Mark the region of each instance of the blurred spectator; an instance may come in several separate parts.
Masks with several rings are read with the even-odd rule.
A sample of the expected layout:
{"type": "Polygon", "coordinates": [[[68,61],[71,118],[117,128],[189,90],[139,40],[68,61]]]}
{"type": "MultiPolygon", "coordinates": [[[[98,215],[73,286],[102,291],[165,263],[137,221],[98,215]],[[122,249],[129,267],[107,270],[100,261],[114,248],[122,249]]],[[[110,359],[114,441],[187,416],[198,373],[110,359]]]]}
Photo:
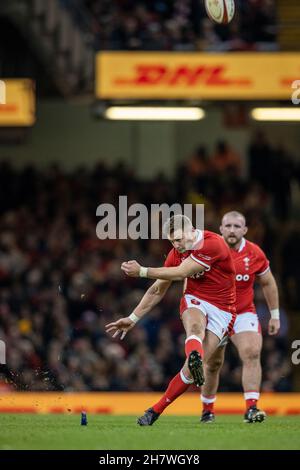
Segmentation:
{"type": "Polygon", "coordinates": [[[211,159],[211,164],[213,173],[218,176],[226,176],[230,175],[235,178],[239,176],[241,167],[241,161],[239,155],[229,146],[227,142],[223,141],[218,141],[215,152],[211,159]]]}
{"type": "Polygon", "coordinates": [[[299,289],[300,281],[300,255],[299,251],[300,229],[299,221],[290,225],[289,229],[283,238],[283,241],[280,254],[283,261],[282,266],[282,275],[283,293],[285,302],[291,309],[299,309],[300,301],[300,293],[299,289]]]}
{"type": "Polygon", "coordinates": [[[252,182],[256,182],[260,184],[264,189],[270,189],[271,180],[270,176],[272,168],[272,153],[271,148],[266,138],[266,137],[262,131],[257,131],[253,138],[251,142],[248,150],[249,166],[249,176],[252,182]]]}
{"type": "Polygon", "coordinates": [[[291,183],[294,171],[294,165],[292,160],[283,146],[284,145],[279,145],[275,150],[273,159],[271,183],[271,189],[273,196],[274,213],[279,220],[287,220],[289,215],[291,204],[291,183]],[[277,189],[280,188],[280,191],[277,189]]]}
{"type": "Polygon", "coordinates": [[[203,146],[199,146],[193,154],[188,160],[186,166],[187,173],[190,180],[190,184],[192,188],[197,190],[201,193],[206,193],[208,185],[211,172],[210,164],[209,159],[206,148],[203,146]]]}
{"type": "Polygon", "coordinates": [[[248,149],[249,163],[249,175],[252,181],[258,183],[264,190],[269,192],[272,199],[273,211],[275,216],[280,220],[287,220],[289,215],[291,198],[291,183],[292,179],[296,173],[296,166],[291,157],[281,144],[276,148],[272,148],[267,141],[265,135],[259,131],[255,135],[248,149]]]}

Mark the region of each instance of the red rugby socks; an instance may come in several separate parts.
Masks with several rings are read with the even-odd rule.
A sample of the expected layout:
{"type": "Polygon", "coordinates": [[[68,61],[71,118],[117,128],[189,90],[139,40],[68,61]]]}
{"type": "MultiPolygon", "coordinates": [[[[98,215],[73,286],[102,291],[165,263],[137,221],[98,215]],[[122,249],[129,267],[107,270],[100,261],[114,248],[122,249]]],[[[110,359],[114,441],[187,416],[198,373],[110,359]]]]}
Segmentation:
{"type": "Polygon", "coordinates": [[[181,370],[170,382],[166,391],[161,399],[156,404],[152,406],[153,410],[157,413],[162,413],[166,407],[170,405],[173,401],[181,395],[188,389],[189,385],[193,383],[193,380],[186,378],[181,370]]]}
{"type": "Polygon", "coordinates": [[[256,406],[260,396],[260,393],[256,391],[250,390],[251,391],[247,391],[244,393],[244,397],[246,402],[246,410],[253,406],[257,407],[256,406]]]}
{"type": "Polygon", "coordinates": [[[202,360],[204,355],[203,350],[202,341],[199,337],[195,335],[190,335],[185,341],[185,351],[186,357],[189,357],[190,353],[194,350],[198,351],[201,356],[202,360]]]}
{"type": "Polygon", "coordinates": [[[203,406],[203,412],[209,412],[214,413],[214,404],[216,400],[216,395],[209,395],[207,396],[201,395],[201,399],[203,406]]]}

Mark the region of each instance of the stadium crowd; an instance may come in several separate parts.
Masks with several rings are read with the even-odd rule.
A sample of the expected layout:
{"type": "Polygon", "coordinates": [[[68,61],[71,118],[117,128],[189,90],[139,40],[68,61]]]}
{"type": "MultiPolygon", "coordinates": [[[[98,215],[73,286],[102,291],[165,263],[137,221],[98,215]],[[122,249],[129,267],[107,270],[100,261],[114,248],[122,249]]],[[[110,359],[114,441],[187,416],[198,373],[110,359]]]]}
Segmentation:
{"type": "MultiPolygon", "coordinates": [[[[297,252],[290,249],[292,240],[297,241],[299,228],[290,226],[289,213],[278,212],[276,187],[264,184],[262,167],[258,176],[254,163],[262,150],[254,138],[249,148],[250,179],[240,177],[240,156],[225,142],[219,142],[211,156],[202,145],[178,170],[178,175],[172,183],[162,174],[149,181],[139,180],[132,170],[121,163],[111,168],[101,162],[91,171],[83,167],[67,175],[56,164],[43,171],[30,166],[18,171],[7,162],[1,162],[0,170],[0,338],[5,340],[7,346],[8,370],[2,370],[2,386],[26,390],[65,390],[70,391],[95,390],[128,390],[132,391],[163,390],[171,378],[179,369],[184,359],[184,333],[178,313],[178,307],[182,286],[179,282],[171,288],[163,301],[120,342],[105,335],[104,324],[130,313],[151,281],[141,279],[126,278],[120,270],[122,260],[137,259],[147,266],[161,266],[170,246],[166,240],[99,240],[96,235],[96,208],[102,202],[118,204],[118,195],[128,195],[128,205],[135,202],[146,203],[205,202],[205,228],[217,231],[221,215],[230,208],[244,211],[249,223],[249,239],[259,243],[268,254],[281,291],[282,327],[279,337],[265,337],[263,355],[263,378],[262,389],[268,391],[290,391],[292,387],[291,371],[287,357],[288,343],[288,311],[299,309],[299,294],[294,287],[300,280],[299,265],[295,258],[297,252]],[[280,265],[283,254],[286,263],[280,265]]],[[[241,391],[241,367],[235,351],[229,347],[221,379],[221,391],[241,391]]],[[[284,167],[286,180],[283,207],[288,196],[288,188],[297,173],[291,170],[292,161],[281,148],[282,167],[277,170],[282,179],[284,167]]],[[[269,313],[259,290],[257,296],[258,313],[265,333],[269,313]]],[[[272,149],[266,141],[264,152],[269,149],[269,163],[273,165],[279,149],[272,149]]]]}
{"type": "Polygon", "coordinates": [[[228,26],[214,24],[208,19],[205,9],[203,0],[176,0],[171,2],[167,0],[86,0],[61,0],[62,4],[70,9],[78,23],[81,27],[92,33],[95,49],[136,50],[165,50],[188,51],[202,50],[206,51],[245,50],[276,50],[277,25],[275,0],[236,0],[236,16],[234,21],[228,26]]]}

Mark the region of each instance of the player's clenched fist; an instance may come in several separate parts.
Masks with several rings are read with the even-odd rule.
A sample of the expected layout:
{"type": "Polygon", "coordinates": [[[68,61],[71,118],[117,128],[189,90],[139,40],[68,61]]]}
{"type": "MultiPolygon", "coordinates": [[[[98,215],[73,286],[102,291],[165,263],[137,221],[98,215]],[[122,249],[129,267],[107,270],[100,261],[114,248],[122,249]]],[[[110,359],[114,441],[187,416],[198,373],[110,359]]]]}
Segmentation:
{"type": "Polygon", "coordinates": [[[140,269],[141,267],[139,263],[137,261],[133,260],[132,261],[124,262],[123,262],[121,266],[121,270],[124,271],[127,276],[134,277],[139,277],[140,273],[140,269]]]}
{"type": "Polygon", "coordinates": [[[279,332],[280,326],[280,320],[271,318],[269,322],[268,329],[269,336],[270,335],[275,335],[279,332]]]}

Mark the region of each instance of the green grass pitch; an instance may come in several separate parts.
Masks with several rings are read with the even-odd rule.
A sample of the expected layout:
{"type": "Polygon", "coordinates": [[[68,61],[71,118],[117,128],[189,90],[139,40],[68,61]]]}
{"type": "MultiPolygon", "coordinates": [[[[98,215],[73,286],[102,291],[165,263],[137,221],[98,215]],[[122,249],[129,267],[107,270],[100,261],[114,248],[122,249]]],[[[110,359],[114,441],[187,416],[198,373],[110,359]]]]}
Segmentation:
{"type": "Polygon", "coordinates": [[[50,449],[127,450],[139,449],[146,450],[179,450],[232,449],[300,449],[300,417],[295,416],[283,417],[269,417],[265,423],[249,424],[242,423],[242,416],[219,416],[214,424],[201,425],[197,417],[162,416],[152,427],[139,427],[136,423],[136,416],[120,416],[88,415],[88,426],[80,426],[80,415],[1,414],[0,419],[0,449],[50,449]]]}

